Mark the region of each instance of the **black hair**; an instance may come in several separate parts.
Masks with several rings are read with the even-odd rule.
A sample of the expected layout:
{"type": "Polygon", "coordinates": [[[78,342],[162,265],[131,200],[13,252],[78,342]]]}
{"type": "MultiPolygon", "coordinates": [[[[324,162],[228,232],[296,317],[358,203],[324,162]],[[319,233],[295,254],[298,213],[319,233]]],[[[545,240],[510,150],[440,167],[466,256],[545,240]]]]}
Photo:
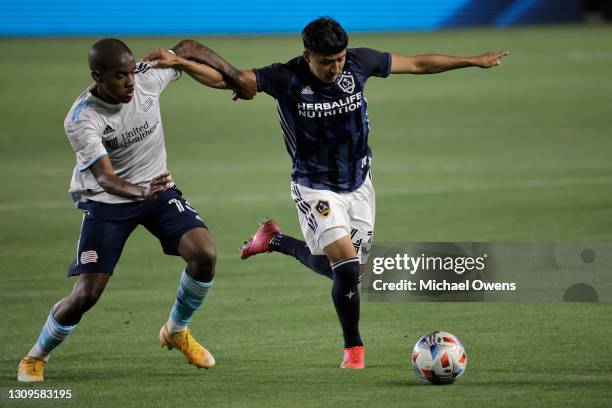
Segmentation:
{"type": "Polygon", "coordinates": [[[348,35],[336,20],[330,17],[320,17],[307,25],[302,32],[302,36],[304,48],[308,51],[323,55],[332,55],[340,52],[347,48],[348,44],[348,35]]]}
{"type": "Polygon", "coordinates": [[[105,38],[97,42],[89,49],[88,56],[88,62],[91,71],[96,71],[102,73],[113,69],[117,64],[126,54],[133,55],[128,46],[120,40],[112,38],[105,38]]]}

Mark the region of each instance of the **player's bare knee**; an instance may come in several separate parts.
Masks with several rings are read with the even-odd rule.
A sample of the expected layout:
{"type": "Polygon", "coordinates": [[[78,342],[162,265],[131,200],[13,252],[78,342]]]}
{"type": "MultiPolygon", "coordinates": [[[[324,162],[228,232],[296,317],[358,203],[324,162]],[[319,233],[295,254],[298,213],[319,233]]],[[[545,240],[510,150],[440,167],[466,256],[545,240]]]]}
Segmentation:
{"type": "Polygon", "coordinates": [[[214,276],[217,254],[214,246],[204,246],[195,251],[188,261],[189,271],[194,278],[198,280],[207,281],[211,280],[214,276]]]}
{"type": "Polygon", "coordinates": [[[216,249],[212,246],[205,246],[200,248],[195,255],[195,261],[203,268],[214,269],[216,264],[217,256],[216,249]]]}
{"type": "Polygon", "coordinates": [[[76,283],[70,296],[72,301],[73,307],[77,309],[81,314],[85,312],[95,305],[103,292],[110,277],[110,275],[105,273],[93,273],[89,274],[81,274],[76,283]]]}
{"type": "Polygon", "coordinates": [[[97,291],[87,290],[78,290],[72,294],[74,304],[80,312],[80,313],[84,313],[93,307],[97,302],[101,296],[101,292],[97,291]]]}

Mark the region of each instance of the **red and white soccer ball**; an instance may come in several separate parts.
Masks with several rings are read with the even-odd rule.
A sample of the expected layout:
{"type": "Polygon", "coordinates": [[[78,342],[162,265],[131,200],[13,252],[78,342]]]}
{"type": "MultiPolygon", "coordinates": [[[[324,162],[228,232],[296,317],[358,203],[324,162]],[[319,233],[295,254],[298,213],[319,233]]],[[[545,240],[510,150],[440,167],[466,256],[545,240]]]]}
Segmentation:
{"type": "Polygon", "coordinates": [[[412,354],[412,365],[417,375],[423,380],[433,384],[448,384],[452,383],[464,373],[467,363],[467,355],[462,344],[458,338],[452,334],[447,332],[437,331],[421,337],[414,347],[412,354]]]}

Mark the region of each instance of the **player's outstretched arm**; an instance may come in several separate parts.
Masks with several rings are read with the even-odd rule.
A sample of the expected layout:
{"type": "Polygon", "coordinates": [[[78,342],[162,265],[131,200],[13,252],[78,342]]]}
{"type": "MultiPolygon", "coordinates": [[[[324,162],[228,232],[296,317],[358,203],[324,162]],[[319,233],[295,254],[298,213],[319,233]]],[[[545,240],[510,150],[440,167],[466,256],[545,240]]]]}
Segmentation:
{"type": "Polygon", "coordinates": [[[248,100],[253,98],[249,96],[251,91],[257,93],[258,89],[256,76],[253,70],[245,70],[240,72],[240,76],[243,86],[249,90],[249,93],[247,94],[234,90],[233,96],[233,100],[242,99],[248,100]]]}
{"type": "MultiPolygon", "coordinates": [[[[250,75],[247,75],[247,71],[241,71],[228,64],[232,73],[231,77],[223,72],[204,62],[202,58],[191,58],[179,55],[176,51],[177,46],[170,52],[163,48],[157,48],[143,59],[156,62],[156,67],[176,67],[186,72],[196,80],[201,83],[208,86],[221,89],[232,89],[235,95],[234,99],[252,99],[257,92],[257,87],[255,82],[250,80],[250,75]]],[[[179,53],[186,55],[191,55],[180,51],[179,47],[179,53]]],[[[185,40],[178,44],[181,44],[191,40],[185,40]]]]}
{"type": "Polygon", "coordinates": [[[179,56],[163,48],[158,48],[143,59],[153,61],[156,68],[163,68],[174,67],[182,70],[199,82],[207,86],[220,89],[229,89],[231,88],[221,73],[208,65],[199,63],[179,56]]]}
{"type": "Polygon", "coordinates": [[[242,99],[252,99],[257,92],[257,88],[250,86],[250,82],[246,81],[243,73],[206,46],[194,40],[189,39],[185,39],[172,48],[176,54],[184,58],[208,65],[221,73],[228,84],[240,95],[242,99]]]}
{"type": "Polygon", "coordinates": [[[501,64],[502,58],[508,55],[509,51],[498,51],[496,52],[487,52],[476,56],[466,57],[460,57],[432,54],[409,56],[404,56],[396,54],[392,54],[391,73],[400,74],[408,73],[413,74],[430,74],[443,72],[456,69],[470,67],[491,68],[501,64]]]}
{"type": "Polygon", "coordinates": [[[170,173],[164,173],[152,179],[149,185],[145,187],[138,186],[118,177],[114,172],[110,159],[106,156],[103,156],[94,163],[90,168],[90,170],[96,179],[99,185],[109,194],[115,195],[128,198],[137,198],[152,199],[160,192],[166,189],[167,185],[173,181],[170,173]]]}

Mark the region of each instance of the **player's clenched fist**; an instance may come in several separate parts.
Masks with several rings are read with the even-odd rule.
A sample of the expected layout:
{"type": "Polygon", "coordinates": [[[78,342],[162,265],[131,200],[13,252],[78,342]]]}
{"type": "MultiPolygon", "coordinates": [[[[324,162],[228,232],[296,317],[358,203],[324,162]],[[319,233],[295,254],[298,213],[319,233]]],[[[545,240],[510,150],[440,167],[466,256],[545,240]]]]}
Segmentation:
{"type": "Polygon", "coordinates": [[[145,187],[142,194],[143,198],[147,199],[154,199],[159,192],[164,191],[167,187],[167,185],[173,181],[171,174],[168,171],[152,179],[149,185],[145,187]]]}

